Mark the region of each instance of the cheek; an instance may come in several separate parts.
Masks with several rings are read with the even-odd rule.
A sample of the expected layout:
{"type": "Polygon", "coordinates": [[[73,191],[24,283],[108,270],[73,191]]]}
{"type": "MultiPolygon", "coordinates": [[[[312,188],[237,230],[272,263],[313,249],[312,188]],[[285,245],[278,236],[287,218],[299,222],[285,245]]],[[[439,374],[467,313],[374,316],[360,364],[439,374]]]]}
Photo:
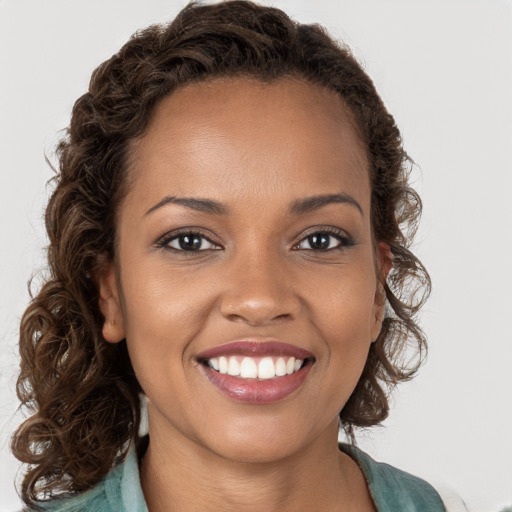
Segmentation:
{"type": "Polygon", "coordinates": [[[332,390],[333,397],[347,399],[359,379],[365,364],[372,339],[375,320],[375,301],[376,279],[372,265],[365,265],[367,271],[347,272],[340,271],[336,279],[333,275],[330,279],[322,280],[323,287],[316,287],[314,295],[310,295],[309,301],[312,317],[312,324],[315,325],[325,343],[326,356],[324,360],[330,371],[332,390]],[[340,397],[340,391],[343,387],[345,392],[340,397]]]}
{"type": "Polygon", "coordinates": [[[193,278],[172,273],[158,265],[151,265],[149,269],[147,267],[139,272],[134,271],[130,276],[122,276],[123,290],[123,315],[127,344],[133,366],[140,380],[154,376],[154,381],[159,372],[167,376],[172,369],[182,365],[187,354],[190,341],[195,338],[211,308],[211,299],[193,278]]]}
{"type": "Polygon", "coordinates": [[[305,282],[305,289],[309,290],[306,296],[309,297],[309,303],[315,314],[316,322],[322,325],[333,336],[344,333],[350,338],[358,338],[362,336],[370,336],[375,314],[376,278],[371,261],[366,262],[362,261],[357,265],[332,269],[324,275],[317,275],[309,282],[305,282]]]}
{"type": "Polygon", "coordinates": [[[169,267],[166,263],[153,260],[138,268],[132,263],[130,275],[122,276],[126,326],[129,331],[138,331],[145,329],[152,331],[154,335],[162,334],[167,337],[183,333],[182,328],[193,329],[196,320],[207,312],[205,305],[207,301],[208,291],[204,283],[204,274],[198,278],[194,270],[184,271],[169,267]]]}

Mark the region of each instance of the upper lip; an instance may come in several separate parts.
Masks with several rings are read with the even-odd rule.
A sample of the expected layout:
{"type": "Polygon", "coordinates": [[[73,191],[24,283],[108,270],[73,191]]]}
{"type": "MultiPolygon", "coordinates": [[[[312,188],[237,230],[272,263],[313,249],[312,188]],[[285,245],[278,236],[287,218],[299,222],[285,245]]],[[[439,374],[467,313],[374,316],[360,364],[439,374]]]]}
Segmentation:
{"type": "Polygon", "coordinates": [[[295,357],[297,359],[304,359],[314,357],[313,353],[297,346],[274,339],[261,339],[247,338],[232,341],[213,347],[204,351],[197,355],[197,359],[202,360],[223,356],[235,355],[246,356],[267,356],[269,355],[295,357]]]}

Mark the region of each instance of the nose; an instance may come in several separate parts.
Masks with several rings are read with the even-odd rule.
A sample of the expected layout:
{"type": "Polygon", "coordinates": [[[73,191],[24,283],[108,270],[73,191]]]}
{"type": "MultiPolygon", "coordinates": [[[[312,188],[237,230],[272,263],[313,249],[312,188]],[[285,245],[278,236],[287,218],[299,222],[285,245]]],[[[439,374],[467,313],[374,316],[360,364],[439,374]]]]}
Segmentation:
{"type": "Polygon", "coordinates": [[[267,255],[261,250],[260,253],[249,258],[240,257],[236,264],[231,263],[228,273],[220,306],[221,314],[227,319],[234,322],[242,322],[252,326],[263,326],[293,320],[300,314],[301,301],[292,287],[284,265],[280,261],[278,256],[267,255]]]}

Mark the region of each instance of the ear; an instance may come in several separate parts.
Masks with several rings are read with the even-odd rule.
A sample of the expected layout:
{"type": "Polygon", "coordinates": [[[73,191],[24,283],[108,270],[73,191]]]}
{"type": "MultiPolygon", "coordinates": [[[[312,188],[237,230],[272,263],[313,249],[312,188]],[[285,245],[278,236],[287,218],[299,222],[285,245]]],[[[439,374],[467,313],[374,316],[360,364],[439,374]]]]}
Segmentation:
{"type": "Polygon", "coordinates": [[[99,306],[104,318],[104,322],[102,332],[104,339],[108,342],[113,343],[117,343],[125,338],[123,319],[120,299],[117,285],[114,265],[111,263],[106,263],[98,275],[99,299],[99,306]]]}
{"type": "Polygon", "coordinates": [[[390,247],[387,243],[380,242],[376,249],[376,260],[377,286],[375,296],[373,312],[374,321],[372,326],[371,339],[372,342],[376,340],[380,332],[385,312],[385,303],[386,299],[384,285],[387,277],[393,265],[393,258],[390,247]]]}

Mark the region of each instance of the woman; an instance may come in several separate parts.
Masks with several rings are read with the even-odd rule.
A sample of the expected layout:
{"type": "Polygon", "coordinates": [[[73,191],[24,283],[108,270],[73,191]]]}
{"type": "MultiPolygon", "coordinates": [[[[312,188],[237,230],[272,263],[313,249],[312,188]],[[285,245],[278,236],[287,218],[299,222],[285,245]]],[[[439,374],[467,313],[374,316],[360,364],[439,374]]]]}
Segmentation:
{"type": "Polygon", "coordinates": [[[22,359],[18,390],[21,401],[35,412],[18,430],[12,443],[15,456],[30,465],[21,492],[27,507],[54,510],[430,510],[445,510],[439,495],[428,483],[375,461],[352,445],[337,445],[339,426],[354,440],[354,428],[379,424],[388,414],[388,394],[395,385],[414,376],[426,348],[424,336],[413,318],[429,293],[429,276],[409,248],[420,213],[420,200],[407,183],[409,161],[401,145],[400,134],[369,79],[346,48],[337,46],[319,27],[296,24],[279,10],[240,1],[208,6],[190,5],[168,26],[153,26],[139,33],[93,73],[89,91],[75,103],[68,137],[59,145],[60,169],[46,213],[51,274],[22,319],[20,346],[22,359]],[[142,396],[148,403],[149,436],[138,438],[142,396]],[[417,358],[406,366],[402,358],[405,343],[415,345],[417,358]]]}

